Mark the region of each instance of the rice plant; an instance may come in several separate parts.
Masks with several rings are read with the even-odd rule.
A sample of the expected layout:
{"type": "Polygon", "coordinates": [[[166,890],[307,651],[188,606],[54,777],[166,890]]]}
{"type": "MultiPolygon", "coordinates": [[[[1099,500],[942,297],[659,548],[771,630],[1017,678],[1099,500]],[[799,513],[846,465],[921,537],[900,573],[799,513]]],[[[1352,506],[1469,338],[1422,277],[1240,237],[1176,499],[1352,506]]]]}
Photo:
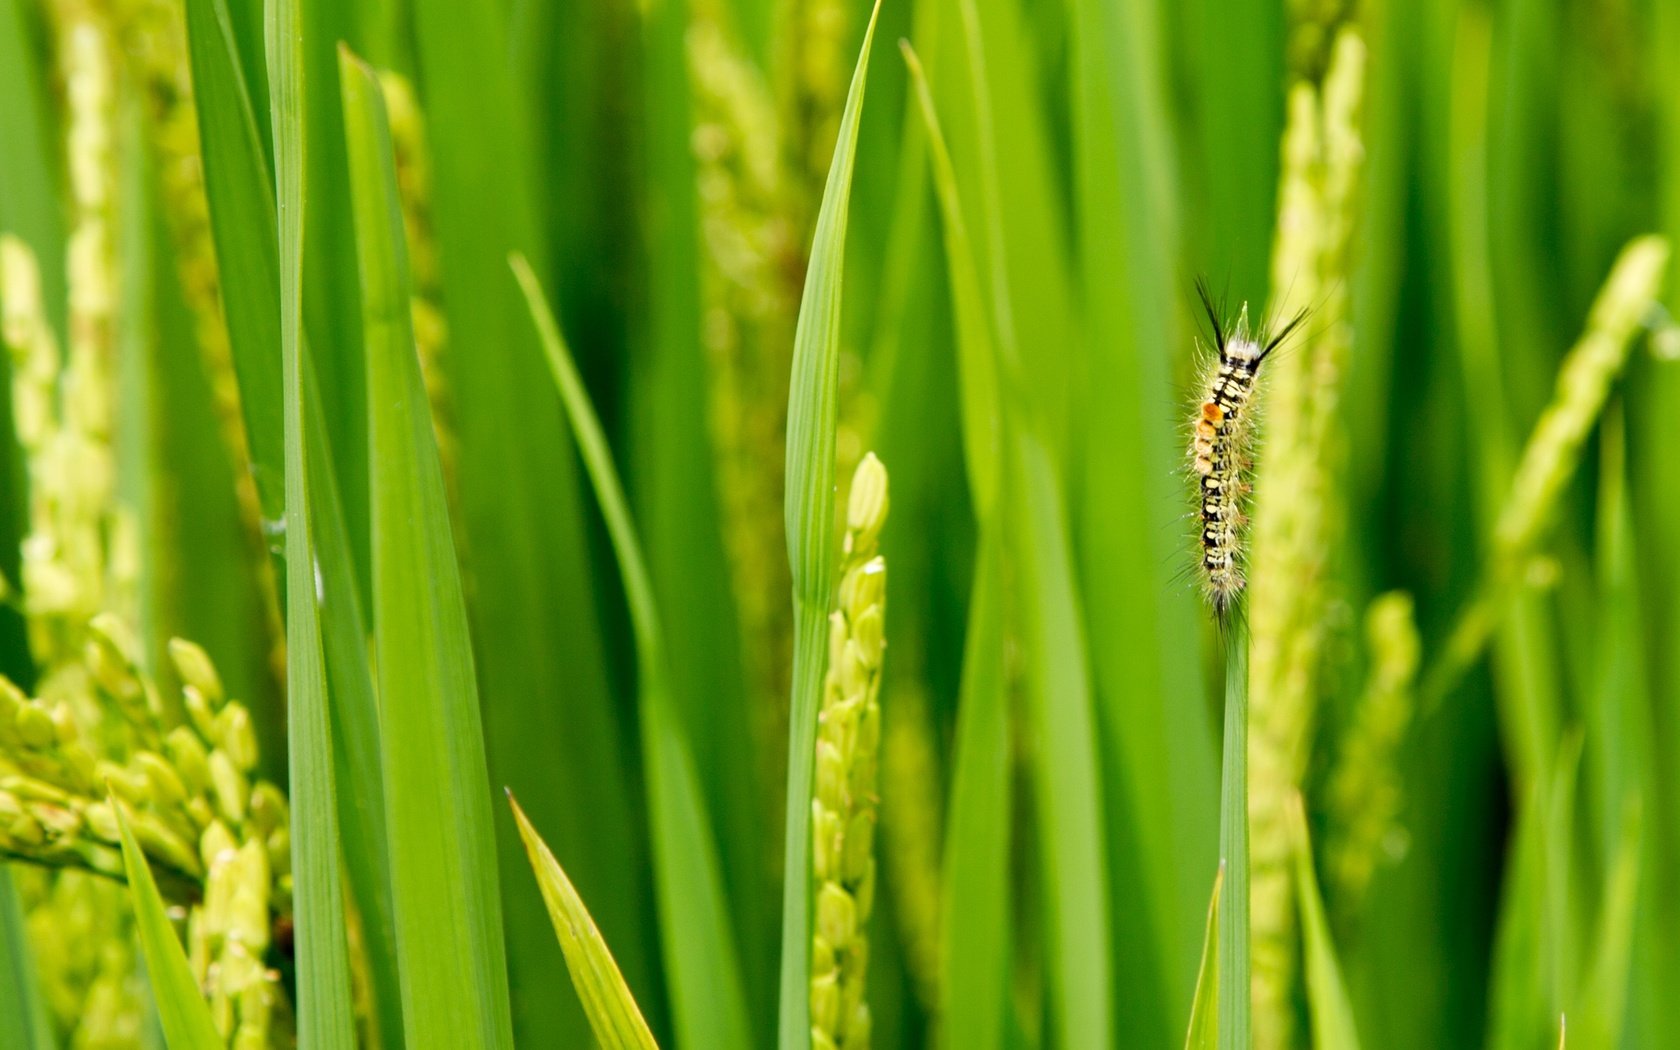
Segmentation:
{"type": "Polygon", "coordinates": [[[1680,1025],[1680,476],[1669,461],[1680,404],[1680,304],[1669,253],[1680,228],[1680,5],[1010,0],[388,0],[0,0],[0,536],[0,1048],[769,1048],[1666,1048],[1680,1025]]]}

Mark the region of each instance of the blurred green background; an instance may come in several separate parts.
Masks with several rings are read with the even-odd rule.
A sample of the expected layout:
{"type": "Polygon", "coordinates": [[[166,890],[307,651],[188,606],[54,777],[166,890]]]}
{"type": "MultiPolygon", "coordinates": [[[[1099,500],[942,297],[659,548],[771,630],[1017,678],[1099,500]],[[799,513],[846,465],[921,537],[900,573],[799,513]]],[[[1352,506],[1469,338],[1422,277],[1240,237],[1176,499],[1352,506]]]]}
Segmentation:
{"type": "MultiPolygon", "coordinates": [[[[1572,1046],[1665,1047],[1680,1029],[1680,387],[1673,331],[1639,339],[1495,631],[1489,655],[1437,698],[1401,672],[1374,749],[1365,751],[1383,646],[1364,626],[1378,594],[1409,593],[1426,673],[1486,574],[1515,464],[1620,248],[1639,233],[1680,234],[1680,5],[1668,0],[1335,3],[1331,0],[884,0],[869,65],[846,247],[840,369],[839,477],[873,449],[892,475],[879,871],[868,988],[878,1046],[922,1046],[940,1033],[950,872],[942,872],[981,535],[962,430],[957,315],[927,133],[896,44],[907,38],[923,60],[946,137],[1003,377],[1003,410],[1043,459],[1006,486],[1005,609],[995,660],[1011,729],[988,819],[1009,833],[1000,912],[1009,972],[999,1011],[1004,1046],[1080,1045],[1059,1005],[1078,960],[1052,934],[1059,912],[1094,899],[1115,1046],[1177,1046],[1188,1019],[1218,843],[1220,639],[1183,568],[1195,559],[1181,451],[1199,368],[1192,280],[1205,273],[1232,305],[1314,305],[1306,346],[1345,320],[1348,337],[1308,500],[1324,515],[1304,673],[1285,769],[1250,768],[1303,791],[1334,941],[1366,1047],[1550,1046],[1566,1010],[1572,1046]],[[1366,45],[1356,187],[1340,212],[1347,250],[1303,273],[1275,260],[1287,101],[1296,84],[1319,90],[1338,32],[1352,28],[1366,45]],[[1070,897],[1055,838],[1094,832],[1100,882],[1070,897]],[[1082,770],[1095,824],[1061,821],[1057,766],[1082,770]],[[1060,753],[1054,712],[1068,710],[1085,757],[1060,753]],[[1361,873],[1348,876],[1330,851],[1351,840],[1361,873]]],[[[492,783],[511,787],[578,886],[662,1043],[672,1031],[652,890],[633,645],[615,561],[505,257],[524,251],[548,289],[624,475],[666,624],[673,692],[714,828],[755,1039],[768,1046],[774,1031],[791,636],[782,479],[795,316],[842,102],[870,11],[857,0],[304,0],[311,142],[303,308],[358,574],[371,574],[363,336],[335,50],[338,41],[413,86],[406,119],[390,95],[417,296],[416,316],[471,618],[492,783]]],[[[180,20],[172,0],[86,1],[116,32],[123,290],[121,495],[141,522],[141,631],[154,652],[171,633],[200,641],[256,716],[270,774],[286,770],[282,690],[236,482],[245,467],[220,438],[216,372],[202,359],[169,188],[173,163],[147,115],[171,100],[149,63],[147,19],[180,20]]],[[[66,317],[65,90],[52,59],[56,1],[0,0],[0,228],[25,238],[41,260],[50,317],[66,317]]],[[[496,814],[516,1033],[521,1046],[574,1046],[589,1038],[510,818],[496,814]]],[[[1271,941],[1257,886],[1255,956],[1259,1045],[1309,1045],[1314,1007],[1289,905],[1271,941]]],[[[266,152],[269,114],[260,0],[224,5],[266,152]]],[[[0,474],[0,570],[15,581],[27,482],[16,455],[0,474]]],[[[0,612],[0,668],[22,684],[32,679],[19,616],[0,612]]]]}

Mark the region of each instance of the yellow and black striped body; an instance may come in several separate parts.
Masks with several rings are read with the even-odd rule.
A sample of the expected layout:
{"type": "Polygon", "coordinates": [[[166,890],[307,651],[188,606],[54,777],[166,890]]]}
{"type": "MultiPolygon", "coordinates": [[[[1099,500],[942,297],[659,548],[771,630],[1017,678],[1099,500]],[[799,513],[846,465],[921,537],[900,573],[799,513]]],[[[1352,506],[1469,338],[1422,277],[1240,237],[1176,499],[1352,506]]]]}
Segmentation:
{"type": "Polygon", "coordinates": [[[1192,447],[1193,466],[1199,480],[1199,503],[1201,566],[1205,589],[1217,615],[1223,616],[1236,599],[1244,584],[1240,563],[1242,506],[1247,489],[1242,477],[1246,464],[1250,410],[1262,351],[1258,344],[1235,338],[1221,352],[1217,368],[1195,420],[1192,447]]]}

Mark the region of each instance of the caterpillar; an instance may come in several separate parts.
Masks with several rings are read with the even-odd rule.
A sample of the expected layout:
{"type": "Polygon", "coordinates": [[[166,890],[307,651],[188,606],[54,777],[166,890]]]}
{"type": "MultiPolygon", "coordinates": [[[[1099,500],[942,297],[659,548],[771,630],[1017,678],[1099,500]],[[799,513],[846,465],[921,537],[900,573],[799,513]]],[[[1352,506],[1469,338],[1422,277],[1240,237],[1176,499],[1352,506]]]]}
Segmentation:
{"type": "Polygon", "coordinates": [[[1216,355],[1192,424],[1191,463],[1199,488],[1200,570],[1204,591],[1217,617],[1222,623],[1235,605],[1244,586],[1242,551],[1244,507],[1250,487],[1244,476],[1248,468],[1257,381],[1261,364],[1305,320],[1305,309],[1275,331],[1263,324],[1258,332],[1250,332],[1246,303],[1234,323],[1224,321],[1205,280],[1197,280],[1197,292],[1209,322],[1216,355]]]}

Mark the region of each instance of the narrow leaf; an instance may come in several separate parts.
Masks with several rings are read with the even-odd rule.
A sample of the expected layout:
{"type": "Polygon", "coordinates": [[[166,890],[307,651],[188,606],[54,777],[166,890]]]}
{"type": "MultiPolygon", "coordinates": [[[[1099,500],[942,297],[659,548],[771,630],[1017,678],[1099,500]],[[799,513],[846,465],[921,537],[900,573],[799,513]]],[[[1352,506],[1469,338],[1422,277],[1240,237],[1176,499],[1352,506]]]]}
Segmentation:
{"type": "Polygon", "coordinates": [[[944,863],[941,1008],[947,1045],[988,1050],[1004,1046],[1010,957],[1008,849],[1010,813],[1003,545],[997,512],[1001,472],[1002,423],[995,351],[949,153],[919,58],[907,42],[900,42],[926,132],[940,206],[956,325],[965,461],[981,533],[965,648],[944,863]]]}
{"type": "Polygon", "coordinates": [[[511,1048],[512,1038],[492,817],[472,653],[442,475],[410,323],[410,286],[388,125],[381,91],[373,71],[346,53],[340,63],[350,160],[367,357],[375,643],[393,899],[408,1042],[415,1047],[511,1048]]]}
{"type": "Polygon", "coordinates": [[[650,1050],[657,1046],[628,986],[601,933],[569,878],[509,791],[508,798],[577,991],[596,1036],[606,1050],[650,1050]]]}
{"type": "Polygon", "coordinates": [[[1222,863],[1216,875],[1208,909],[1204,943],[1190,1015],[1186,1044],[1186,1050],[1216,1050],[1218,1042],[1219,988],[1219,923],[1220,901],[1224,878],[1224,867],[1222,863]]]}
{"type": "Polygon", "coordinates": [[[170,1050],[221,1050],[224,1046],[174,929],[142,851],[133,834],[124,805],[113,797],[111,801],[118,820],[124,863],[139,939],[155,1004],[170,1050]]]}
{"type": "Polygon", "coordinates": [[[281,338],[277,296],[280,283],[274,191],[226,0],[185,0],[189,52],[209,206],[227,324],[254,475],[264,516],[277,522],[284,514],[281,338]]]}
{"type": "Polygon", "coordinates": [[[351,1047],[355,1043],[338,830],[334,762],[317,603],[316,564],[310,517],[309,470],[306,456],[301,284],[305,203],[305,152],[300,14],[297,0],[277,0],[268,6],[267,28],[273,129],[277,162],[280,325],[283,376],[287,601],[287,702],[296,934],[298,1034],[301,1045],[320,1048],[351,1047]]]}
{"type": "Polygon", "coordinates": [[[1009,726],[1007,712],[1002,544],[995,533],[982,538],[971,605],[957,722],[943,873],[941,1014],[946,1045],[971,1050],[996,1050],[1004,1046],[1011,958],[1009,845],[1010,839],[1009,726]]]}
{"type": "Polygon", "coordinates": [[[0,1046],[15,1047],[21,1050],[51,1050],[54,1046],[50,1012],[41,992],[30,950],[24,914],[13,881],[11,867],[0,864],[0,1046]]]}
{"type": "Polygon", "coordinates": [[[1221,1050],[1247,1050],[1250,1044],[1251,982],[1250,972],[1249,871],[1247,761],[1248,739],[1248,642],[1246,629],[1239,612],[1229,637],[1226,674],[1225,723],[1223,744],[1220,859],[1230,887],[1220,921],[1218,1044],[1221,1050]]]}
{"type": "Polygon", "coordinates": [[[816,720],[824,673],[827,620],[835,576],[835,456],[842,279],[846,228],[867,66],[880,0],[876,0],[841,118],[836,146],[818,216],[796,330],[788,410],[785,515],[794,597],[795,647],[792,680],[784,852],[784,875],[778,1031],[782,1050],[802,1050],[809,1044],[810,900],[810,823],[816,720]]]}

